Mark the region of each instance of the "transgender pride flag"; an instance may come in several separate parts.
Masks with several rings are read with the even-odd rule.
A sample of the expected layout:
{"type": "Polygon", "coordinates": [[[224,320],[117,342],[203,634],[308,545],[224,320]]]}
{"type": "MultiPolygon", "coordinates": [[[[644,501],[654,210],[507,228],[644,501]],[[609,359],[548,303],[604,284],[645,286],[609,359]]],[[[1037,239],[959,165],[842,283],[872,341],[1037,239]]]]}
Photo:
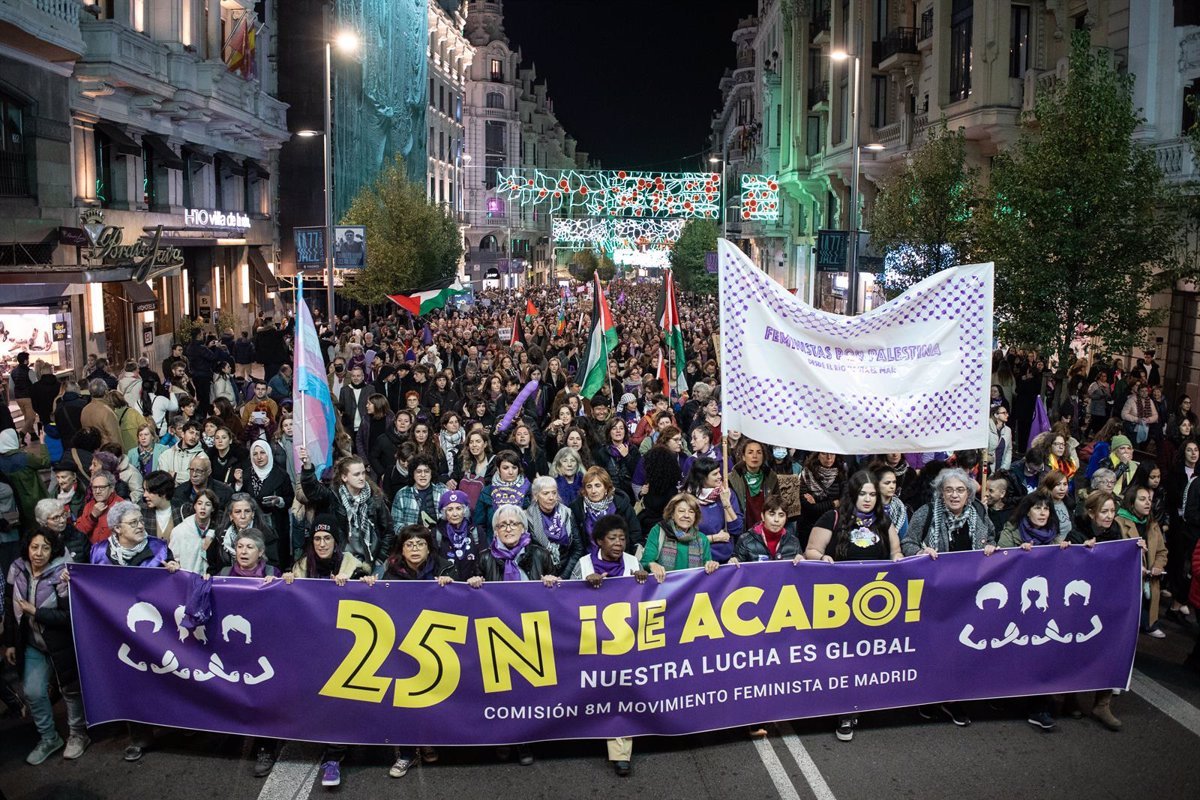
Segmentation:
{"type": "Polygon", "coordinates": [[[299,447],[305,447],[319,477],[332,463],[333,448],[332,443],[335,430],[335,417],[331,393],[325,378],[326,369],[313,319],[304,299],[302,280],[298,281],[293,384],[293,443],[297,446],[292,455],[298,473],[301,468],[299,447]]]}

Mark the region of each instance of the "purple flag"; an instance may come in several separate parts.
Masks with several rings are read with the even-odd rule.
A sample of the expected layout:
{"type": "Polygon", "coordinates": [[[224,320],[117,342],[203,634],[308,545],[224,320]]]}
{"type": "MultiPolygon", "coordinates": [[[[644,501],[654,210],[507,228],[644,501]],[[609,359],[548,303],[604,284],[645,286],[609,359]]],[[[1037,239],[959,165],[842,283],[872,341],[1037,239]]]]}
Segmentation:
{"type": "Polygon", "coordinates": [[[72,619],[88,724],[122,720],[238,734],[335,743],[433,745],[491,745],[545,740],[683,734],[756,723],[953,701],[1077,692],[1128,687],[1138,635],[1141,559],[1136,540],[1085,546],[1014,549],[986,557],[980,551],[874,562],[769,562],[670,573],[664,583],[607,578],[599,590],[573,580],[551,591],[537,582],[489,583],[480,589],[427,582],[334,583],[330,580],[273,581],[214,578],[211,620],[192,631],[178,628],[176,612],[187,605],[192,579],[166,570],[72,565],[72,619]]]}
{"type": "Polygon", "coordinates": [[[1036,398],[1034,413],[1031,424],[1029,438],[1027,444],[1027,448],[1032,446],[1034,439],[1039,435],[1049,430],[1050,426],[1047,411],[1041,395],[1036,398]]]}
{"type": "Polygon", "coordinates": [[[421,330],[421,340],[423,344],[427,346],[433,343],[433,336],[432,331],[428,323],[426,321],[421,330]]]}

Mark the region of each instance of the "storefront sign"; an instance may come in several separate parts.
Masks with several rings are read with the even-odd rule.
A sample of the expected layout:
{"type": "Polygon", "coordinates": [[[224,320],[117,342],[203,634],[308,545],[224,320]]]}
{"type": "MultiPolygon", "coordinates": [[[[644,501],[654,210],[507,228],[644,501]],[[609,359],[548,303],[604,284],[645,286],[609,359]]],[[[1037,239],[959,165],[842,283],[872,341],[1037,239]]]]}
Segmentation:
{"type": "Polygon", "coordinates": [[[250,218],[245,212],[227,211],[203,209],[185,209],[184,218],[185,225],[191,227],[246,230],[250,228],[250,218]]]}
{"type": "Polygon", "coordinates": [[[309,269],[323,266],[326,260],[325,231],[324,227],[298,227],[293,229],[294,240],[296,251],[296,265],[298,269],[309,269]]]}
{"type": "Polygon", "coordinates": [[[60,243],[70,246],[86,247],[92,244],[87,234],[82,228],[74,227],[59,226],[58,235],[60,243]]]}
{"type": "Polygon", "coordinates": [[[131,279],[138,282],[170,270],[181,268],[185,264],[181,248],[162,244],[163,228],[158,225],[152,233],[141,237],[131,244],[124,244],[124,232],[122,228],[104,224],[102,209],[90,208],[80,213],[81,224],[91,246],[84,248],[82,255],[85,260],[107,266],[122,266],[132,268],[131,279]]]}
{"type": "Polygon", "coordinates": [[[849,232],[837,230],[819,230],[816,251],[816,266],[818,272],[842,272],[846,271],[849,232]]]}
{"type": "Polygon", "coordinates": [[[52,323],[52,332],[53,340],[57,342],[66,341],[68,334],[67,324],[66,321],[56,321],[52,323]]]}

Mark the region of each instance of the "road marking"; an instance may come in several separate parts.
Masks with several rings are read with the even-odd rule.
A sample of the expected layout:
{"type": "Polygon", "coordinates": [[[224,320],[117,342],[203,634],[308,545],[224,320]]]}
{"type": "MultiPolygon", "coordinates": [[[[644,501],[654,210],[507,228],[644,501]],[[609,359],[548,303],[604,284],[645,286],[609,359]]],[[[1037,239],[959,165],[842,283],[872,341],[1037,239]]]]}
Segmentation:
{"type": "Polygon", "coordinates": [[[799,767],[814,794],[818,800],[837,800],[805,747],[788,722],[779,722],[778,726],[781,732],[784,743],[799,767]]]}
{"type": "Polygon", "coordinates": [[[1189,702],[1135,668],[1130,688],[1138,695],[1196,735],[1200,737],[1200,710],[1189,702]]]}
{"type": "Polygon", "coordinates": [[[754,739],[753,743],[764,765],[782,800],[800,800],[800,796],[786,770],[768,739],[766,737],[754,739]]]}
{"type": "Polygon", "coordinates": [[[320,766],[320,745],[289,742],[283,746],[278,758],[259,795],[259,800],[298,800],[311,795],[320,766]]]}

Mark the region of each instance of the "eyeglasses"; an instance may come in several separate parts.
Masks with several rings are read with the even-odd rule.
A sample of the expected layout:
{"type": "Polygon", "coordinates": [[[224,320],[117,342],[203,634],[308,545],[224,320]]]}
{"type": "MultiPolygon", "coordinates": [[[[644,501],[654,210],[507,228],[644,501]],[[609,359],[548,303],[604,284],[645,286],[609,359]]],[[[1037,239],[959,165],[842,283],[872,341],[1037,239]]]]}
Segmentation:
{"type": "Polygon", "coordinates": [[[55,514],[50,515],[47,517],[47,521],[64,520],[68,517],[64,512],[60,512],[55,514]]]}
{"type": "Polygon", "coordinates": [[[121,524],[126,525],[134,529],[144,528],[145,524],[144,520],[139,516],[136,520],[122,520],[121,524]]]}
{"type": "Polygon", "coordinates": [[[952,495],[954,496],[967,494],[969,490],[965,487],[951,487],[947,486],[942,489],[943,494],[952,495]]]}
{"type": "Polygon", "coordinates": [[[112,484],[92,484],[91,487],[93,491],[98,490],[108,490],[112,488],[112,484]]]}
{"type": "Polygon", "coordinates": [[[412,539],[405,542],[402,549],[411,550],[421,550],[428,549],[428,543],[420,539],[412,539]]]}
{"type": "Polygon", "coordinates": [[[524,528],[524,522],[508,520],[510,521],[499,522],[495,527],[499,529],[524,528]]]}

